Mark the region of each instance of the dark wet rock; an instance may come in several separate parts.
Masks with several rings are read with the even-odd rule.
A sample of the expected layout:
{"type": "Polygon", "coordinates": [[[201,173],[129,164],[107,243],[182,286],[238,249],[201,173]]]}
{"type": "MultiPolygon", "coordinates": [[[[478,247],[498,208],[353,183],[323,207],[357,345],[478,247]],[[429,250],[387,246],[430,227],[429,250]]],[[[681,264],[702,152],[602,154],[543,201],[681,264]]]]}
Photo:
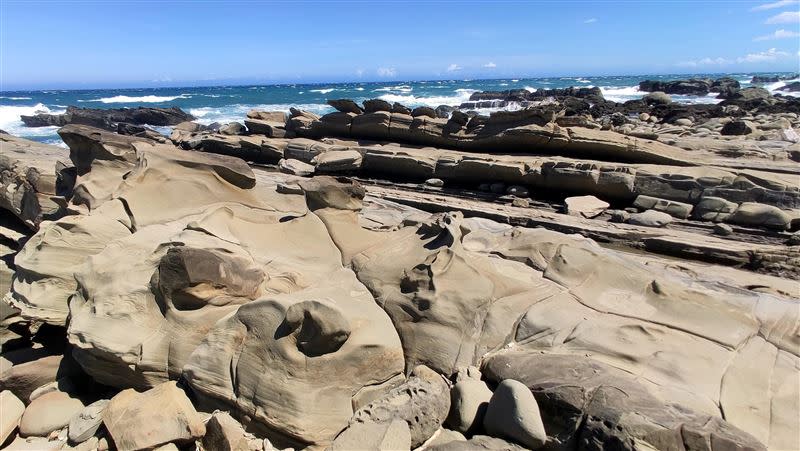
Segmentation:
{"type": "Polygon", "coordinates": [[[114,109],[97,109],[81,108],[69,106],[64,114],[37,114],[33,116],[21,116],[21,120],[29,127],[56,126],[63,126],[69,124],[76,124],[87,125],[114,131],[119,123],[125,123],[137,125],[169,126],[193,120],[193,116],[176,107],[168,108],[159,108],[145,107],[114,109]]]}
{"type": "Polygon", "coordinates": [[[710,92],[712,81],[705,79],[692,79],[688,80],[663,81],[655,80],[645,80],[639,83],[639,90],[649,92],[661,91],[667,94],[692,95],[706,95],[710,92]]]}

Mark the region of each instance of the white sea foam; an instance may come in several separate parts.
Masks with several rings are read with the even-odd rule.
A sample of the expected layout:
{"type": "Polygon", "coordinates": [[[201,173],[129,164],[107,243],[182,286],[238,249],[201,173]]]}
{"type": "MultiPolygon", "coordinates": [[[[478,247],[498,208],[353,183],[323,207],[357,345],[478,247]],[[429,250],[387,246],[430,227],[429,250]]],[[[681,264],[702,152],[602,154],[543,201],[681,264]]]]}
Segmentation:
{"type": "Polygon", "coordinates": [[[364,88],[362,87],[358,87],[354,89],[357,91],[364,91],[364,88]]]}
{"type": "Polygon", "coordinates": [[[639,91],[638,86],[614,87],[605,86],[603,87],[599,87],[605,99],[621,103],[630,100],[640,98],[646,93],[639,91]]]}
{"type": "Polygon", "coordinates": [[[499,86],[507,86],[510,84],[506,83],[500,83],[499,86]]]}
{"type": "Polygon", "coordinates": [[[14,97],[0,96],[0,99],[17,100],[32,100],[32,98],[30,97],[14,97]]]}
{"type": "Polygon", "coordinates": [[[517,79],[513,79],[510,81],[516,83],[520,81],[517,79]]]}
{"type": "Polygon", "coordinates": [[[408,93],[412,92],[413,88],[407,85],[398,85],[394,86],[391,86],[378,88],[373,90],[373,92],[393,92],[408,93]]]}
{"type": "Polygon", "coordinates": [[[335,88],[328,88],[324,89],[313,89],[308,91],[310,92],[314,92],[318,93],[325,94],[332,92],[336,90],[335,88]]]}
{"type": "Polygon", "coordinates": [[[580,83],[591,83],[591,81],[583,78],[577,78],[576,81],[580,83]]]}
{"type": "Polygon", "coordinates": [[[441,105],[457,106],[464,102],[468,101],[471,94],[478,91],[474,89],[456,89],[454,95],[450,96],[436,96],[418,97],[408,94],[388,94],[382,95],[378,98],[391,102],[398,102],[407,106],[428,106],[435,107],[441,105]]]}
{"type": "Polygon", "coordinates": [[[537,89],[529,86],[525,86],[523,89],[528,91],[532,93],[537,91],[537,89]]]}
{"type": "Polygon", "coordinates": [[[86,100],[78,100],[78,102],[100,102],[105,104],[114,103],[152,103],[167,102],[182,98],[182,99],[191,98],[191,95],[186,94],[182,94],[177,96],[158,96],[154,95],[140,96],[130,96],[120,95],[96,99],[86,100]]]}
{"type": "Polygon", "coordinates": [[[63,110],[50,110],[45,104],[39,103],[32,106],[0,106],[0,129],[1,129],[13,135],[29,137],[38,136],[46,136],[55,134],[58,127],[37,127],[33,128],[27,127],[21,121],[20,116],[25,115],[34,115],[40,113],[60,114],[64,112],[63,110]]]}
{"type": "Polygon", "coordinates": [[[188,109],[188,112],[197,118],[195,122],[207,125],[216,122],[220,123],[239,122],[243,121],[247,112],[253,109],[264,111],[283,111],[288,112],[289,108],[291,107],[319,114],[324,114],[333,111],[333,108],[326,104],[235,104],[222,107],[201,107],[188,109]]]}

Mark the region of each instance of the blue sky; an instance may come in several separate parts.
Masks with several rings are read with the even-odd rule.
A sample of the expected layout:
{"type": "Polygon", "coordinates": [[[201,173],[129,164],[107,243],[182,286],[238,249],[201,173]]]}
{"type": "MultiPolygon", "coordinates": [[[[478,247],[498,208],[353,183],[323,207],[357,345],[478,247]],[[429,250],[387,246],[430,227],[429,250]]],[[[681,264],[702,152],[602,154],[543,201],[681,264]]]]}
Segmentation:
{"type": "Polygon", "coordinates": [[[404,1],[203,1],[70,1],[0,0],[0,89],[176,86],[242,83],[354,81],[676,73],[782,71],[800,71],[800,4],[795,0],[756,2],[730,1],[404,1]]]}

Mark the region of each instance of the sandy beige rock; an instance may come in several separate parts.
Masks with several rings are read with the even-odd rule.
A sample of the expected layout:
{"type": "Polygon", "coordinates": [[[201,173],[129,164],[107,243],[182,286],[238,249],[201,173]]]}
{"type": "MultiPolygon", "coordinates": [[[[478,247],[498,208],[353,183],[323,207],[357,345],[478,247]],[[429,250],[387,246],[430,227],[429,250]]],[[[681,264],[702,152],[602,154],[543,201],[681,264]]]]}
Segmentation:
{"type": "Polygon", "coordinates": [[[195,410],[185,393],[172,382],[167,382],[140,394],[130,388],[119,393],[111,399],[102,414],[103,422],[118,449],[123,450],[149,449],[171,442],[187,443],[205,435],[205,426],[201,417],[195,410]]]}
{"type": "Polygon", "coordinates": [[[26,409],[20,421],[19,432],[22,437],[36,436],[45,437],[51,432],[62,428],[68,425],[71,418],[80,412],[84,408],[84,404],[79,398],[73,397],[67,393],[59,391],[55,391],[43,395],[32,402],[26,409]]]}
{"type": "Polygon", "coordinates": [[[567,214],[588,218],[592,218],[601,215],[610,205],[610,204],[593,196],[580,196],[578,197],[570,197],[565,199],[566,211],[567,214]]]}
{"type": "Polygon", "coordinates": [[[17,398],[13,393],[7,390],[3,390],[0,394],[0,412],[3,412],[0,416],[0,444],[4,443],[18,427],[21,418],[25,409],[24,403],[17,398]]]}

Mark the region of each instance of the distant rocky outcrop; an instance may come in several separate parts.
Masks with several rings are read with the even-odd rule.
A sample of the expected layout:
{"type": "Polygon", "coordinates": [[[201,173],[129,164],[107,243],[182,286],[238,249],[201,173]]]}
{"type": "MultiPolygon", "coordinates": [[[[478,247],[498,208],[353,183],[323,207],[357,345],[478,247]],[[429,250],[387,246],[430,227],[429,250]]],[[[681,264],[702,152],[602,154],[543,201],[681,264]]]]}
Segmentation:
{"type": "Polygon", "coordinates": [[[114,109],[102,109],[82,108],[71,106],[62,114],[46,114],[42,113],[31,116],[21,115],[22,122],[28,127],[61,126],[69,124],[78,124],[116,131],[120,124],[164,126],[176,125],[182,122],[191,121],[194,117],[177,107],[165,108],[142,107],[114,109]]]}

